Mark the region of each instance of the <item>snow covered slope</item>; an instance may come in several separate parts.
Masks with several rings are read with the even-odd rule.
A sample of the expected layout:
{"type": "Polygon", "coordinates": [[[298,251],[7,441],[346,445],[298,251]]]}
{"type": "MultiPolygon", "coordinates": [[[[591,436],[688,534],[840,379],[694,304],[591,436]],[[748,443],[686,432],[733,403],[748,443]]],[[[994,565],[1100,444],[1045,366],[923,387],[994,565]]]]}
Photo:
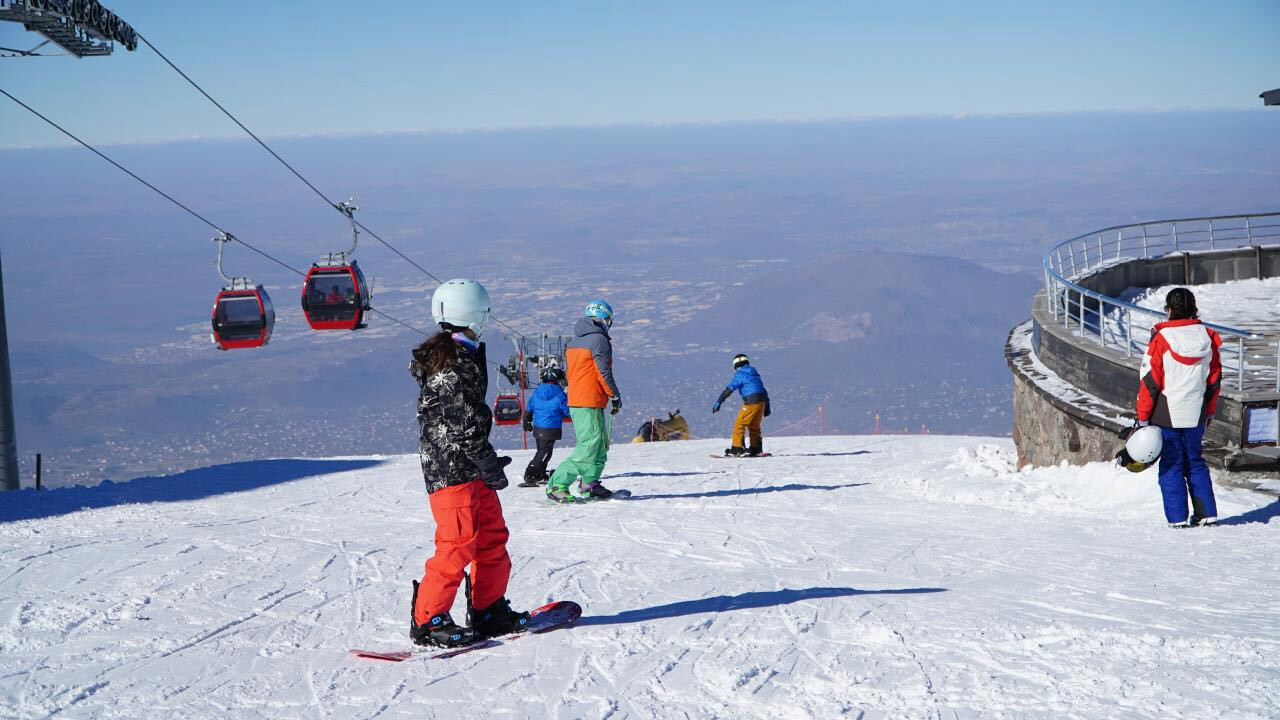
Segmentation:
{"type": "Polygon", "coordinates": [[[515,567],[510,594],[517,606],[531,607],[552,598],[576,599],[586,607],[580,626],[447,660],[381,664],[347,657],[351,647],[405,648],[410,580],[419,577],[433,530],[415,457],[263,461],[93,488],[0,494],[0,717],[140,718],[657,717],[1278,717],[1280,711],[1280,504],[1265,496],[1218,489],[1224,527],[1176,531],[1164,527],[1153,474],[1134,475],[1102,465],[1016,472],[1009,442],[974,437],[878,437],[770,438],[773,459],[712,460],[715,441],[615,446],[605,484],[632,489],[634,499],[570,507],[546,505],[536,489],[503,490],[515,567]]]}

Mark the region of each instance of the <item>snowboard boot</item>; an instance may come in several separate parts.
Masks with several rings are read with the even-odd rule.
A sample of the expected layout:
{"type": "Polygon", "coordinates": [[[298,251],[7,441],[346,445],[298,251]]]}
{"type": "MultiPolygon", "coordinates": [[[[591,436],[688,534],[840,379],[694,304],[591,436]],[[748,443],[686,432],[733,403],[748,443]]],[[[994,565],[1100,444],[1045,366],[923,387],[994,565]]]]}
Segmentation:
{"type": "Polygon", "coordinates": [[[567,487],[555,485],[548,485],[546,493],[547,498],[555,502],[568,504],[578,502],[579,498],[572,494],[567,487]]]}
{"type": "Polygon", "coordinates": [[[1185,521],[1179,522],[1168,523],[1168,527],[1172,529],[1183,529],[1191,527],[1189,523],[1185,521]]]}
{"type": "Polygon", "coordinates": [[[1192,527],[1203,526],[1212,526],[1217,524],[1217,517],[1213,516],[1203,517],[1205,516],[1192,515],[1189,521],[1189,525],[1192,527]]]}
{"type": "Polygon", "coordinates": [[[541,471],[536,468],[531,467],[526,469],[523,482],[519,483],[518,487],[536,487],[540,484],[545,484],[547,477],[545,471],[541,471]]]}
{"type": "Polygon", "coordinates": [[[750,457],[758,457],[763,453],[762,444],[753,444],[747,449],[746,455],[750,457]]]}
{"type": "Polygon", "coordinates": [[[725,457],[740,457],[746,454],[748,452],[745,448],[737,446],[728,447],[724,452],[725,457]]]}
{"type": "Polygon", "coordinates": [[[610,490],[606,488],[598,481],[585,485],[579,479],[577,496],[582,499],[587,500],[602,500],[611,497],[614,493],[610,490]]]}
{"type": "Polygon", "coordinates": [[[439,614],[429,619],[427,623],[421,625],[417,624],[413,615],[413,609],[416,605],[416,601],[419,585],[418,581],[413,581],[413,603],[411,607],[410,636],[413,643],[418,645],[444,647],[456,647],[472,643],[477,640],[475,632],[468,628],[461,627],[456,624],[448,613],[439,614]]]}
{"type": "Polygon", "coordinates": [[[508,634],[522,632],[528,629],[531,616],[529,612],[517,612],[512,610],[508,601],[505,597],[501,597],[488,607],[481,610],[468,608],[468,624],[473,632],[480,638],[490,638],[508,634]]]}

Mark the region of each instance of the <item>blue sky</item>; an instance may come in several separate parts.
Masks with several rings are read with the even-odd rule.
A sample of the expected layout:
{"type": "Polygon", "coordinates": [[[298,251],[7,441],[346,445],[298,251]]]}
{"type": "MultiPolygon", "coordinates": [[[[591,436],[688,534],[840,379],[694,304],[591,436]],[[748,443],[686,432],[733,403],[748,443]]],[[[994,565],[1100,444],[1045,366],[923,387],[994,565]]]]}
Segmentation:
{"type": "MultiPolygon", "coordinates": [[[[161,2],[157,0],[104,0],[104,4],[133,25],[256,131],[269,136],[446,130],[557,125],[795,120],[928,114],[986,114],[1222,108],[1262,109],[1257,93],[1280,85],[1280,3],[1275,0],[1072,2],[421,2],[161,2]]],[[[113,143],[237,136],[238,130],[144,47],[105,58],[0,59],[0,86],[96,143],[113,143]]],[[[65,144],[64,138],[0,97],[0,148],[65,144]]],[[[0,22],[0,46],[31,47],[41,39],[13,24],[0,22]]]]}

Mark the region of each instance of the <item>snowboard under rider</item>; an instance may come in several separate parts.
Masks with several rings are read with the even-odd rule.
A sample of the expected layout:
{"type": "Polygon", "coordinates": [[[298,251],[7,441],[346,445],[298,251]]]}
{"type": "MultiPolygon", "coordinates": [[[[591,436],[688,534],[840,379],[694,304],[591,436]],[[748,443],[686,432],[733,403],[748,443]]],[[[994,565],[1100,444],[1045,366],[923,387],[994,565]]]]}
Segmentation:
{"type": "Polygon", "coordinates": [[[498,456],[488,440],[493,416],[486,402],[488,379],[484,344],[478,340],[490,313],[490,298],[484,287],[474,281],[461,279],[444,282],[432,296],[432,313],[441,331],[414,349],[409,369],[421,388],[416,412],[420,427],[420,459],[435,526],[435,553],[426,562],[422,582],[414,581],[410,635],[415,644],[453,647],[527,628],[530,613],[513,611],[505,596],[512,564],[505,548],[509,535],[496,491],[508,486],[504,468],[512,459],[498,456]],[[467,628],[456,624],[449,613],[464,577],[467,582],[467,628]]]}
{"type": "Polygon", "coordinates": [[[547,467],[556,443],[562,436],[562,425],[570,416],[566,393],[560,383],[564,375],[557,367],[548,367],[543,370],[540,376],[541,382],[528,401],[524,416],[524,431],[533,433],[536,444],[536,452],[525,469],[523,486],[530,487],[547,483],[549,479],[547,467]]]}
{"type": "Polygon", "coordinates": [[[757,370],[751,365],[748,357],[744,354],[737,354],[733,359],[734,374],[731,380],[712,407],[712,414],[720,411],[723,402],[736,391],[740,393],[742,398],[742,405],[734,422],[731,446],[725,450],[725,456],[760,456],[763,452],[761,426],[763,418],[771,415],[771,407],[767,391],[757,370]],[[744,448],[744,440],[749,430],[750,446],[744,448]]]}
{"type": "Polygon", "coordinates": [[[1175,288],[1166,295],[1165,309],[1169,319],[1155,326],[1141,363],[1139,388],[1136,401],[1137,427],[1150,424],[1161,428],[1162,446],[1157,468],[1166,521],[1174,527],[1216,524],[1217,512],[1210,474],[1202,455],[1203,437],[1215,412],[1221,380],[1220,336],[1199,320],[1194,294],[1186,288],[1175,288]],[[1188,507],[1188,493],[1191,499],[1190,517],[1188,507]]]}
{"type": "Polygon", "coordinates": [[[566,349],[569,412],[576,436],[576,443],[571,455],[560,463],[548,482],[547,497],[557,502],[573,502],[610,497],[613,493],[601,484],[600,480],[607,458],[609,439],[604,420],[604,408],[610,404],[613,416],[621,410],[621,397],[613,376],[612,344],[609,334],[614,314],[610,305],[602,300],[594,300],[586,306],[584,316],[577,321],[572,339],[566,349]]]}

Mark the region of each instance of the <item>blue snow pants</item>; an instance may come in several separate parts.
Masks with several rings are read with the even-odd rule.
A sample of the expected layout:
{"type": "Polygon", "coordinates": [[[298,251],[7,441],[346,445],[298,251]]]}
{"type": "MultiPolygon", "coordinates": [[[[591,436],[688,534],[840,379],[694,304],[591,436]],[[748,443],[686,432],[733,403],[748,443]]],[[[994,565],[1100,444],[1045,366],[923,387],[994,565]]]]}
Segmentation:
{"type": "Polygon", "coordinates": [[[1189,428],[1162,428],[1163,446],[1158,466],[1159,480],[1166,520],[1171,523],[1180,523],[1188,520],[1188,493],[1190,494],[1193,514],[1199,517],[1217,517],[1216,505],[1209,472],[1202,455],[1203,425],[1189,428]]]}

